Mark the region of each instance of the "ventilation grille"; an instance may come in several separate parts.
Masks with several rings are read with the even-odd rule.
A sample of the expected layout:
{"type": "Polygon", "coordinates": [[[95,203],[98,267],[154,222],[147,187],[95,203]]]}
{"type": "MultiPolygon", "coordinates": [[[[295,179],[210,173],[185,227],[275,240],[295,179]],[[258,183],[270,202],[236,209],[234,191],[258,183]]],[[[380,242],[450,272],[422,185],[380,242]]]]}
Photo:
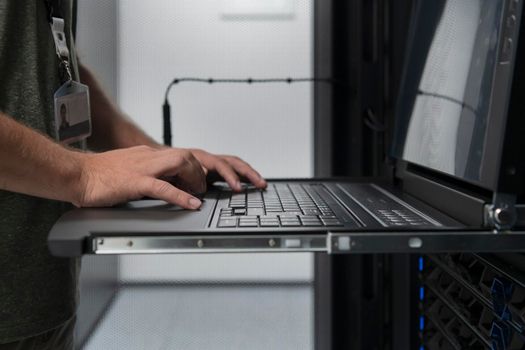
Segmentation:
{"type": "Polygon", "coordinates": [[[422,349],[481,349],[510,350],[525,349],[525,273],[525,267],[510,265],[494,255],[482,255],[466,254],[452,254],[430,255],[420,258],[419,268],[420,272],[419,309],[420,314],[419,327],[422,349]]]}

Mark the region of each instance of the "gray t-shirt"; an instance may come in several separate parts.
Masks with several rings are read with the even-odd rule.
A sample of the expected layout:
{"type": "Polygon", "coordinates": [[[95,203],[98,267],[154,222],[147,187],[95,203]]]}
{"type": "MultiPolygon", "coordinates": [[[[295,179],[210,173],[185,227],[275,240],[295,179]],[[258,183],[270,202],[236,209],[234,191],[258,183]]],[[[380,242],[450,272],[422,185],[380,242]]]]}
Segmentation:
{"type": "MultiPolygon", "coordinates": [[[[52,225],[70,206],[64,203],[4,191],[0,192],[0,344],[31,336],[58,326],[73,316],[76,308],[77,294],[78,260],[51,257],[48,251],[46,241],[47,235],[52,225]]],[[[0,5],[0,111],[20,122],[53,138],[55,134],[53,111],[53,94],[61,84],[59,76],[58,61],[50,28],[47,19],[47,12],[44,0],[1,0],[0,5]]],[[[66,23],[66,36],[72,55],[71,59],[75,76],[78,77],[77,63],[72,41],[73,4],[71,0],[61,0],[61,11],[66,23]]],[[[39,169],[34,169],[34,176],[38,176],[39,169]]]]}

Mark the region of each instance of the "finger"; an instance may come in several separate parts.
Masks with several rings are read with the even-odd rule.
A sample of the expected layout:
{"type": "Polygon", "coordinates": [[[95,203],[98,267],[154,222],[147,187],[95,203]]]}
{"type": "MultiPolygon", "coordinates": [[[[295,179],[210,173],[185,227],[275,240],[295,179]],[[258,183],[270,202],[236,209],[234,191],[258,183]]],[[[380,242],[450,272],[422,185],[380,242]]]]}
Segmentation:
{"type": "Polygon", "coordinates": [[[231,165],[225,161],[219,158],[217,158],[214,165],[214,169],[228,184],[234,191],[242,191],[242,186],[239,177],[231,165]]]}
{"type": "Polygon", "coordinates": [[[236,157],[228,156],[223,157],[231,164],[237,173],[241,175],[250,181],[254,185],[259,188],[267,188],[267,183],[261,175],[246,162],[236,157]]]}
{"type": "Polygon", "coordinates": [[[206,181],[206,173],[200,162],[192,155],[188,159],[189,164],[187,168],[182,169],[178,176],[179,179],[186,183],[187,182],[190,189],[193,193],[201,195],[205,193],[207,184],[206,181]]]}
{"type": "Polygon", "coordinates": [[[141,185],[141,192],[143,196],[145,196],[165,201],[169,203],[178,205],[183,208],[196,210],[203,204],[200,200],[189,194],[173,186],[167,182],[153,178],[145,178],[141,185]]]}
{"type": "Polygon", "coordinates": [[[201,165],[195,157],[189,152],[172,151],[165,152],[164,157],[161,161],[165,164],[161,175],[168,176],[175,176],[175,181],[178,187],[190,192],[198,194],[203,194],[206,190],[206,176],[201,165]]]}

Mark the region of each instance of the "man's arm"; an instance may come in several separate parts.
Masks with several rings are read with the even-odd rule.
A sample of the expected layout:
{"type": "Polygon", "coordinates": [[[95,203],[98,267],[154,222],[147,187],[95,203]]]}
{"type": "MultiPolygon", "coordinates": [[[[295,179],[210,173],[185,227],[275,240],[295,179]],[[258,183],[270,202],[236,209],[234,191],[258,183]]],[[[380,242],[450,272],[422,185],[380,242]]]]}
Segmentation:
{"type": "MultiPolygon", "coordinates": [[[[89,86],[92,113],[93,133],[89,140],[89,145],[95,149],[114,149],[142,145],[159,148],[164,146],[157,143],[148,136],[130,120],[120,110],[106,95],[95,77],[85,66],[79,64],[80,77],[82,82],[89,86]]],[[[215,155],[202,150],[192,149],[193,154],[207,171],[220,176],[236,191],[242,190],[240,180],[248,181],[260,188],[265,188],[267,184],[260,174],[247,163],[238,157],[226,155],[215,155]]]]}
{"type": "Polygon", "coordinates": [[[78,186],[80,178],[81,158],[79,153],[65,148],[53,142],[48,138],[0,113],[0,189],[57,200],[69,202],[79,205],[81,195],[78,186]]]}
{"type": "Polygon", "coordinates": [[[175,176],[181,179],[189,191],[199,193],[205,190],[205,176],[200,163],[194,157],[192,153],[186,150],[166,149],[157,149],[144,146],[94,154],[81,152],[63,147],[45,136],[15,121],[4,114],[0,113],[0,189],[61,201],[70,202],[79,207],[94,206],[108,206],[129,200],[138,199],[146,196],[160,199],[192,210],[200,207],[201,203],[197,198],[158,178],[175,176]]]}

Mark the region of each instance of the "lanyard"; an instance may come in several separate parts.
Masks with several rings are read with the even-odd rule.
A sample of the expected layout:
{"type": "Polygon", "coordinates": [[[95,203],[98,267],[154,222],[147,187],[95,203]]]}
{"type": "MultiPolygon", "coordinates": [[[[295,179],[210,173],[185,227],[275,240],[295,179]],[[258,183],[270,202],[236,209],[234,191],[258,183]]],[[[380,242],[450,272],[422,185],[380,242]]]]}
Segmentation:
{"type": "Polygon", "coordinates": [[[61,5],[60,7],[61,0],[58,0],[58,6],[53,6],[53,2],[50,0],[44,0],[47,11],[47,19],[50,25],[54,41],[56,51],[59,61],[59,68],[61,72],[63,81],[69,81],[73,80],[70,63],[70,53],[68,48],[64,30],[65,24],[64,20],[60,14],[61,5]]]}

